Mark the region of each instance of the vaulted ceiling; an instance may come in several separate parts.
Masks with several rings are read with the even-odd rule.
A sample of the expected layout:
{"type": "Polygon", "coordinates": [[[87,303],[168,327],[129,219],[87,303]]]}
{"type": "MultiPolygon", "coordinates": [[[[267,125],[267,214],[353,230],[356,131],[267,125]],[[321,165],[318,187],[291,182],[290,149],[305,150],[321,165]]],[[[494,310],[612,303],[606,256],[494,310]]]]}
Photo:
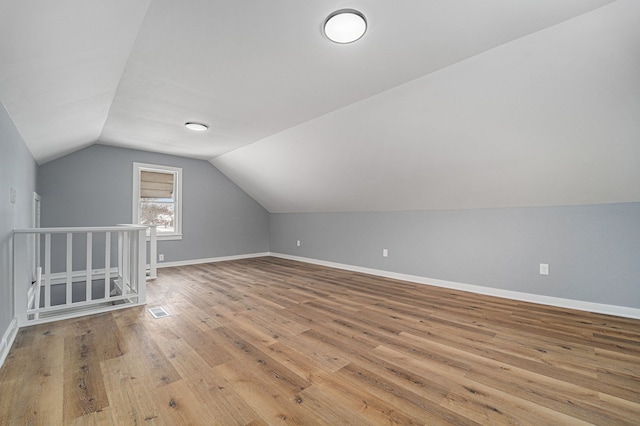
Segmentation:
{"type": "Polygon", "coordinates": [[[271,212],[436,209],[556,205],[640,201],[640,2],[633,0],[409,0],[398,3],[385,0],[324,1],[114,0],[0,0],[0,98],[37,161],[43,163],[95,143],[114,145],[209,160],[271,212]],[[332,11],[346,7],[358,9],[367,17],[369,29],[360,41],[345,46],[332,43],[322,35],[322,22],[332,11]],[[211,127],[205,133],[192,133],[183,126],[186,121],[203,121],[211,127]]]}

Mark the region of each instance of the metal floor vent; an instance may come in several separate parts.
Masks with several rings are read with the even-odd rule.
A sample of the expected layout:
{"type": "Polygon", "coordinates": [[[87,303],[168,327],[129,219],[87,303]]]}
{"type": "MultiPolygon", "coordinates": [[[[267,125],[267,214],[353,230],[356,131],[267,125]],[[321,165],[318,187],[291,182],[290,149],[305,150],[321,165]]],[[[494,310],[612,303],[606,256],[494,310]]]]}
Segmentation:
{"type": "Polygon", "coordinates": [[[165,309],[161,307],[156,307],[158,308],[154,308],[148,309],[148,310],[155,319],[164,317],[169,316],[169,314],[165,309]]]}

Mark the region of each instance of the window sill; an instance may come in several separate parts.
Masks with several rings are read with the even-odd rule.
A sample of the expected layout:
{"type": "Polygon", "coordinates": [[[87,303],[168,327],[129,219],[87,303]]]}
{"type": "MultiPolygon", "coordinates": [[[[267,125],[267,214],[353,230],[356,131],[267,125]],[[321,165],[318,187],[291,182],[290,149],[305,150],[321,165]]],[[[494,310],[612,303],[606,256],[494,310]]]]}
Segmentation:
{"type": "MultiPolygon", "coordinates": [[[[158,233],[157,238],[158,241],[173,240],[182,240],[182,234],[161,235],[159,235],[158,233]]],[[[148,237],[147,235],[146,240],[149,241],[150,239],[149,235],[148,237]]]]}

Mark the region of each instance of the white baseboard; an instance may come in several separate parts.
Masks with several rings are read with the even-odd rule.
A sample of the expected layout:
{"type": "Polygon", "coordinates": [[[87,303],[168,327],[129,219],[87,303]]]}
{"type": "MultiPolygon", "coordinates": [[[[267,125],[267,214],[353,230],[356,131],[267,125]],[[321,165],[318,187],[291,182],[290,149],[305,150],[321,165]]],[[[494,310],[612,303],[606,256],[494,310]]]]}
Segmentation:
{"type": "Polygon", "coordinates": [[[635,308],[604,304],[547,296],[481,286],[454,282],[380,270],[327,261],[270,252],[270,256],[297,261],[373,275],[405,281],[464,291],[486,295],[546,305],[629,318],[640,319],[640,309],[635,308]]]}
{"type": "Polygon", "coordinates": [[[18,328],[18,324],[17,317],[14,317],[9,325],[9,326],[2,337],[2,339],[0,342],[0,368],[3,365],[14,341],[17,335],[18,328]]]}
{"type": "Polygon", "coordinates": [[[257,253],[238,255],[227,256],[211,258],[190,260],[170,262],[163,262],[157,264],[157,268],[163,268],[179,266],[185,266],[198,264],[220,262],[225,261],[246,259],[260,257],[270,256],[271,254],[268,252],[263,252],[261,253],[257,253]]]}

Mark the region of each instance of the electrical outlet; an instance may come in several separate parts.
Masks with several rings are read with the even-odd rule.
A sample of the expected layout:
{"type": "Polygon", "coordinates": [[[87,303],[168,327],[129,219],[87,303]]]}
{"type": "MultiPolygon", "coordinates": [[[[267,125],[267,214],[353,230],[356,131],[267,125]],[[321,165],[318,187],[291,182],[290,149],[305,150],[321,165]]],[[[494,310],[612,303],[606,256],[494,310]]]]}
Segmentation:
{"type": "Polygon", "coordinates": [[[300,247],[301,245],[301,241],[299,240],[298,239],[296,243],[297,247],[300,247]]]}
{"type": "Polygon", "coordinates": [[[540,275],[549,275],[549,264],[540,264],[539,267],[539,271],[540,275]]]}
{"type": "Polygon", "coordinates": [[[160,261],[164,261],[164,254],[159,254],[158,256],[158,260],[160,261]]]}
{"type": "Polygon", "coordinates": [[[10,202],[14,204],[16,203],[16,189],[14,188],[10,188],[10,202]]]}
{"type": "Polygon", "coordinates": [[[388,251],[387,249],[383,249],[382,252],[383,257],[388,257],[388,251]]]}

